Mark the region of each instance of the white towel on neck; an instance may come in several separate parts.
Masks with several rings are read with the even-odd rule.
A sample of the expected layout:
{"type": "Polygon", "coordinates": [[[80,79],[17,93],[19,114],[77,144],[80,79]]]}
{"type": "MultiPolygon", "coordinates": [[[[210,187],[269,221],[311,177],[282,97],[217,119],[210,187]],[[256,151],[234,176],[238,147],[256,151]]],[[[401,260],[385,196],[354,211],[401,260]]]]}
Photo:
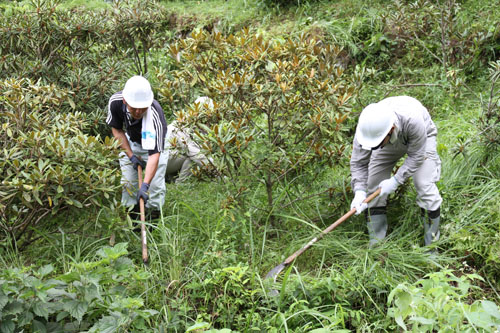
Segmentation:
{"type": "Polygon", "coordinates": [[[141,144],[143,149],[148,150],[154,150],[156,145],[156,140],[157,134],[154,126],[153,117],[153,112],[150,107],[149,107],[142,119],[141,138],[141,144]]]}

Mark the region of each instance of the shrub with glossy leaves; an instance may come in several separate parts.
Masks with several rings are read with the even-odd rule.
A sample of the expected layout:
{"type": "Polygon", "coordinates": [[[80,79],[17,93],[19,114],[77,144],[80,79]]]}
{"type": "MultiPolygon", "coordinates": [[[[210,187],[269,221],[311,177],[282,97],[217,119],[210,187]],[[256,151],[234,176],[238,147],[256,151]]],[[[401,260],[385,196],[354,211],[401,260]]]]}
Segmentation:
{"type": "Polygon", "coordinates": [[[109,96],[123,87],[124,80],[132,74],[147,73],[146,63],[151,48],[161,45],[169,36],[166,26],[169,22],[165,10],[155,2],[120,1],[107,8],[90,11],[81,8],[65,9],[61,8],[62,0],[36,1],[32,0],[21,5],[13,5],[0,16],[0,56],[3,60],[0,64],[0,79],[19,77],[55,84],[73,91],[76,109],[82,112],[85,117],[94,122],[94,126],[88,128],[91,134],[104,133],[107,129],[102,122],[102,110],[107,104],[109,96]],[[137,72],[130,71],[135,63],[137,72]]]}
{"type": "MultiPolygon", "coordinates": [[[[339,63],[341,49],[333,45],[324,44],[304,35],[299,38],[282,41],[269,41],[245,29],[236,35],[223,36],[219,33],[193,32],[190,37],[170,46],[171,57],[179,60],[179,69],[173,73],[174,79],[167,79],[163,73],[157,74],[161,81],[159,93],[175,109],[179,102],[192,102],[197,94],[205,94],[215,101],[213,109],[196,104],[176,113],[179,125],[189,127],[205,153],[213,159],[215,168],[232,180],[248,177],[265,185],[268,209],[271,210],[275,203],[273,192],[276,186],[286,180],[290,181],[309,168],[320,168],[337,163],[344,157],[344,149],[350,145],[350,136],[348,132],[351,128],[348,121],[351,111],[350,103],[358,88],[343,75],[344,69],[339,63]]],[[[243,184],[237,191],[241,194],[248,185],[243,184]]]]}
{"type": "Polygon", "coordinates": [[[97,207],[114,204],[114,196],[119,180],[119,172],[113,162],[116,158],[117,143],[107,138],[103,140],[98,136],[90,136],[83,133],[88,125],[79,112],[69,112],[74,104],[68,91],[59,89],[52,85],[43,85],[26,80],[12,80],[0,81],[0,107],[3,111],[0,115],[1,125],[0,132],[0,230],[18,238],[26,231],[38,224],[47,216],[72,207],[97,207]]]}

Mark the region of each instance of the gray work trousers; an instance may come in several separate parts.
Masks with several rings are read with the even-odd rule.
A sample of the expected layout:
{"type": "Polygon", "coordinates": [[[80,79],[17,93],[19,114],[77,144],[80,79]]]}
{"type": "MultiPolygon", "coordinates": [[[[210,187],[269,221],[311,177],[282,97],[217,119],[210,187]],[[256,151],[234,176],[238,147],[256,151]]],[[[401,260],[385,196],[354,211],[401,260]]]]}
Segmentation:
{"type": "Polygon", "coordinates": [[[184,156],[180,155],[176,155],[171,153],[168,162],[166,173],[169,175],[179,174],[177,180],[176,178],[176,183],[181,183],[185,181],[191,174],[190,168],[191,170],[192,161],[188,158],[184,156]]]}
{"type": "MultiPolygon", "coordinates": [[[[124,152],[121,152],[119,161],[122,173],[121,183],[123,187],[122,192],[122,197],[121,204],[127,207],[132,206],[137,204],[136,195],[138,188],[138,171],[133,168],[133,164],[124,152]]],[[[163,205],[165,201],[166,186],[165,183],[165,174],[168,158],[168,154],[164,152],[161,152],[158,164],[158,167],[149,187],[149,198],[146,204],[146,208],[150,209],[159,210],[163,205]]],[[[128,141],[133,153],[147,162],[149,156],[147,150],[142,149],[141,144],[132,142],[127,136],[128,141]]],[[[143,169],[143,178],[145,173],[143,169]]]]}
{"type": "MultiPolygon", "coordinates": [[[[441,162],[436,150],[436,137],[427,138],[425,159],[423,163],[412,177],[415,187],[417,195],[417,203],[419,207],[429,211],[437,210],[441,206],[442,200],[437,187],[435,183],[440,179],[441,167],[441,162]]],[[[372,152],[368,170],[368,193],[372,193],[377,189],[380,182],[391,177],[391,173],[395,165],[407,152],[406,146],[399,142],[393,144],[389,144],[372,152]]],[[[387,205],[387,196],[383,197],[378,196],[369,203],[368,207],[382,207],[387,205]]]]}
{"type": "Polygon", "coordinates": [[[202,165],[204,160],[196,156],[191,157],[181,154],[174,150],[170,152],[168,159],[168,164],[166,172],[167,175],[174,175],[178,173],[178,177],[175,182],[177,183],[181,183],[187,180],[192,174],[191,169],[193,164],[202,165]]]}

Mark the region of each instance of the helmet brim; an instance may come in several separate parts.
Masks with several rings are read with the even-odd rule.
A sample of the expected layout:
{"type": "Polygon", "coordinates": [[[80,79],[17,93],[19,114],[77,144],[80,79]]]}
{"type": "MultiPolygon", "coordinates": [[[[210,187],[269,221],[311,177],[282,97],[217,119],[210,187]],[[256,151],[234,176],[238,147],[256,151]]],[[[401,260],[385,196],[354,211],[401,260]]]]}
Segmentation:
{"type": "Polygon", "coordinates": [[[125,90],[123,93],[123,97],[128,105],[131,107],[140,109],[141,108],[146,108],[152,105],[154,99],[154,95],[152,93],[150,98],[144,101],[134,101],[134,100],[133,96],[129,96],[125,90]]]}
{"type": "Polygon", "coordinates": [[[150,107],[152,105],[153,99],[140,103],[129,103],[126,98],[126,97],[123,98],[127,101],[127,105],[128,105],[134,108],[140,109],[150,107]]]}
{"type": "Polygon", "coordinates": [[[389,133],[395,122],[396,114],[392,114],[392,119],[385,130],[375,137],[368,137],[364,135],[363,134],[361,130],[359,124],[356,129],[356,134],[355,134],[358,142],[362,147],[362,148],[366,150],[370,150],[375,147],[376,147],[381,144],[381,143],[384,139],[389,133]]]}

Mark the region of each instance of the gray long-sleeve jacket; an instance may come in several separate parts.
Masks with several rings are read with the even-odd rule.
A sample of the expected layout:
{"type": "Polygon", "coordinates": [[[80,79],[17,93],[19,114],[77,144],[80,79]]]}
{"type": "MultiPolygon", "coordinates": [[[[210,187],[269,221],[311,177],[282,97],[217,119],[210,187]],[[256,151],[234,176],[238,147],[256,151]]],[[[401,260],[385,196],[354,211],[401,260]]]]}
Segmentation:
{"type": "MultiPolygon", "coordinates": [[[[426,142],[428,138],[437,136],[437,129],[430,116],[429,112],[419,101],[414,98],[406,96],[398,96],[384,99],[378,103],[393,110],[396,114],[395,131],[391,137],[390,144],[401,143],[407,147],[407,157],[402,165],[398,170],[395,176],[396,180],[401,184],[415,173],[424,161],[426,149],[426,142]]],[[[368,167],[371,157],[372,151],[363,149],[355,136],[353,144],[353,149],[350,162],[351,174],[351,184],[353,191],[361,190],[366,191],[368,178],[368,167]]]]}

